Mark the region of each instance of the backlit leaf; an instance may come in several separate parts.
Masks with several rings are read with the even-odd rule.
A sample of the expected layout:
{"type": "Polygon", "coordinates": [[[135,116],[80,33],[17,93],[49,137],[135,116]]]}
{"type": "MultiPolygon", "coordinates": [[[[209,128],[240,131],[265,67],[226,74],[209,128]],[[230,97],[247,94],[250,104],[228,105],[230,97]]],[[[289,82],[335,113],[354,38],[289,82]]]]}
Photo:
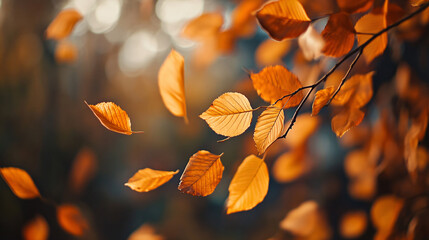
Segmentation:
{"type": "Polygon", "coordinates": [[[229,196],[226,204],[227,214],[253,209],[258,204],[263,201],[268,191],[269,179],[268,170],[266,164],[263,159],[259,158],[254,155],[247,156],[238,168],[229,186],[229,196]]]}
{"type": "Polygon", "coordinates": [[[205,196],[209,195],[213,192],[220,181],[221,181],[224,168],[220,159],[222,155],[216,155],[204,150],[200,150],[191,157],[180,179],[181,180],[179,184],[178,189],[182,192],[196,196],[205,196]]]}
{"type": "Polygon", "coordinates": [[[301,3],[297,0],[280,0],[266,3],[256,14],[257,19],[264,30],[273,38],[279,41],[288,38],[295,38],[305,32],[311,21],[307,15],[301,3]]]}
{"type": "Polygon", "coordinates": [[[282,109],[275,107],[269,107],[265,110],[264,110],[258,118],[255,128],[254,136],[254,140],[259,154],[263,154],[266,150],[281,134],[283,128],[284,120],[284,113],[282,109]]]}
{"type": "Polygon", "coordinates": [[[312,114],[313,116],[317,115],[320,111],[327,103],[332,96],[335,90],[333,87],[328,87],[328,88],[320,90],[316,92],[312,107],[312,114]]]}
{"type": "Polygon", "coordinates": [[[77,11],[73,9],[65,9],[60,12],[51,23],[48,27],[46,31],[46,37],[47,39],[51,39],[60,40],[69,36],[73,29],[76,23],[80,21],[82,19],[82,15],[77,11]]]}
{"type": "Polygon", "coordinates": [[[131,135],[133,133],[142,133],[142,131],[131,131],[131,123],[127,113],[114,103],[112,102],[102,102],[95,105],[91,105],[84,101],[98,119],[103,126],[112,131],[123,134],[127,135],[131,135]]]}
{"type": "Polygon", "coordinates": [[[47,222],[43,216],[39,215],[37,215],[37,216],[25,225],[22,230],[22,235],[24,240],[44,240],[48,239],[49,235],[49,226],[47,222]]]}
{"type": "Polygon", "coordinates": [[[247,98],[242,94],[233,92],[229,92],[221,95],[221,96],[214,100],[210,107],[204,112],[199,117],[206,121],[209,126],[217,133],[226,136],[231,137],[236,136],[241,134],[250,126],[252,117],[252,108],[247,98]]]}
{"type": "Polygon", "coordinates": [[[173,171],[166,171],[154,170],[149,168],[145,168],[140,170],[131,177],[124,185],[129,187],[133,190],[139,192],[147,192],[155,189],[169,181],[173,176],[179,172],[179,170],[173,171]]]}
{"type": "Polygon", "coordinates": [[[182,35],[187,38],[193,40],[199,41],[203,41],[213,37],[218,33],[223,24],[223,16],[219,13],[216,12],[212,13],[205,13],[187,23],[183,30],[182,35]]]}
{"type": "Polygon", "coordinates": [[[338,137],[342,137],[349,129],[358,125],[359,125],[362,120],[363,120],[364,114],[361,110],[354,108],[350,108],[342,111],[338,114],[332,118],[331,125],[332,129],[336,134],[338,137]]]}
{"type": "Polygon", "coordinates": [[[360,74],[353,75],[343,86],[345,89],[350,88],[355,88],[355,89],[354,93],[350,99],[349,104],[351,107],[356,108],[360,108],[366,105],[371,99],[373,95],[372,78],[374,72],[371,72],[364,75],[360,74]]]}
{"type": "Polygon", "coordinates": [[[311,234],[315,229],[318,222],[318,204],[314,201],[306,201],[288,213],[286,217],[279,223],[281,228],[299,236],[307,236],[311,234]]]}
{"type": "Polygon", "coordinates": [[[327,24],[322,32],[322,36],[325,41],[325,44],[322,51],[325,55],[335,57],[340,57],[345,54],[349,52],[352,48],[354,44],[355,35],[354,34],[355,32],[353,24],[348,13],[343,12],[339,12],[341,13],[332,14],[329,19],[327,24]]]}
{"type": "Polygon", "coordinates": [[[73,235],[77,236],[81,236],[89,229],[89,225],[87,221],[80,211],[76,206],[69,204],[64,204],[57,207],[57,219],[60,226],[67,232],[73,235]]]}
{"type": "Polygon", "coordinates": [[[176,116],[183,117],[187,123],[186,105],[184,85],[184,57],[173,49],[171,51],[160,68],[158,74],[158,82],[161,96],[163,100],[164,104],[171,113],[176,116]]]}
{"type": "Polygon", "coordinates": [[[365,232],[367,225],[367,216],[365,212],[363,211],[355,211],[353,212],[349,212],[342,216],[340,224],[340,233],[343,238],[356,238],[360,236],[365,232]]]}
{"type": "MultiPolygon", "coordinates": [[[[284,67],[280,65],[266,67],[258,73],[251,73],[250,77],[251,77],[254,87],[260,97],[264,100],[268,102],[273,103],[277,100],[286,95],[290,94],[301,87],[302,87],[301,83],[295,75],[284,67]]],[[[278,102],[278,106],[281,107],[288,108],[296,106],[300,103],[303,97],[302,90],[289,99],[288,97],[278,102]]]]}
{"type": "Polygon", "coordinates": [[[345,11],[349,13],[357,13],[364,12],[370,9],[373,4],[374,0],[337,0],[337,3],[341,10],[345,11]]]}
{"type": "Polygon", "coordinates": [[[3,178],[9,186],[13,193],[18,197],[24,199],[30,199],[40,197],[40,194],[30,175],[24,170],[18,168],[10,167],[6,167],[4,168],[0,168],[0,173],[3,178]]]}

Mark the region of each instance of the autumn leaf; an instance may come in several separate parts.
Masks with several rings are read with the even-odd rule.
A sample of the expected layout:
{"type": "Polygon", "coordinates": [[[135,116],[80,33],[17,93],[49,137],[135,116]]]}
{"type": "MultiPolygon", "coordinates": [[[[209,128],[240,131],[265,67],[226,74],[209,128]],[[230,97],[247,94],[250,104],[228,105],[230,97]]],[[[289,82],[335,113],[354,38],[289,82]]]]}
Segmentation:
{"type": "Polygon", "coordinates": [[[242,0],[233,11],[231,15],[231,21],[232,21],[230,29],[234,34],[235,36],[240,37],[250,37],[255,33],[256,29],[256,21],[253,13],[260,7],[264,0],[242,0]]]}
{"type": "Polygon", "coordinates": [[[60,12],[51,23],[48,27],[46,31],[46,37],[47,39],[51,39],[60,40],[65,38],[70,35],[76,23],[80,21],[82,19],[82,15],[77,11],[73,9],[65,9],[60,12]]]}
{"type": "Polygon", "coordinates": [[[317,115],[324,106],[325,106],[332,96],[335,90],[333,87],[328,87],[328,88],[320,90],[316,92],[312,107],[312,116],[313,116],[317,115]]]}
{"type": "Polygon", "coordinates": [[[97,166],[97,162],[96,157],[93,151],[88,148],[84,148],[79,151],[72,165],[69,177],[69,184],[70,188],[73,192],[78,193],[83,189],[90,179],[94,176],[97,166]]]}
{"type": "Polygon", "coordinates": [[[252,112],[253,110],[247,98],[242,94],[233,92],[229,92],[221,95],[221,96],[214,100],[210,107],[204,112],[199,117],[206,121],[209,126],[218,134],[226,136],[231,137],[237,136],[241,134],[250,126],[252,117],[252,112]]]}
{"type": "Polygon", "coordinates": [[[284,113],[282,109],[275,107],[269,107],[265,110],[264,110],[258,118],[255,128],[254,136],[254,140],[259,153],[259,154],[263,154],[266,150],[280,135],[282,131],[284,122],[284,113]]]}
{"type": "MultiPolygon", "coordinates": [[[[260,97],[264,100],[271,103],[275,102],[279,99],[284,96],[292,93],[296,90],[302,87],[301,83],[295,75],[284,67],[280,65],[265,67],[261,72],[257,73],[251,73],[250,77],[251,77],[254,87],[260,97]]],[[[303,98],[303,93],[300,91],[289,99],[288,97],[278,102],[278,106],[284,106],[284,108],[288,108],[296,106],[300,103],[303,98]]]]}
{"type": "Polygon", "coordinates": [[[280,0],[266,3],[261,9],[257,11],[256,16],[261,26],[270,36],[276,40],[282,40],[288,38],[295,38],[305,32],[311,21],[308,17],[301,3],[297,0],[280,0]]]}
{"type": "Polygon", "coordinates": [[[24,199],[30,199],[40,197],[40,194],[30,175],[24,170],[18,168],[12,167],[6,167],[4,168],[0,168],[0,173],[3,178],[9,186],[13,193],[18,197],[24,199]]]}
{"type": "Polygon", "coordinates": [[[229,186],[229,196],[226,204],[227,214],[253,209],[258,204],[263,201],[268,191],[269,179],[268,170],[266,164],[263,159],[259,158],[254,155],[250,155],[244,159],[238,168],[229,186]]]}
{"type": "Polygon", "coordinates": [[[349,184],[348,189],[349,193],[353,198],[361,200],[368,200],[372,199],[376,192],[376,175],[372,172],[368,172],[370,173],[365,173],[360,175],[357,177],[353,178],[353,179],[349,184]]]}
{"type": "Polygon", "coordinates": [[[81,236],[89,229],[89,225],[87,221],[80,211],[76,206],[69,204],[64,204],[57,207],[57,219],[60,226],[67,232],[73,235],[77,236],[81,236]]]}
{"type": "MultiPolygon", "coordinates": [[[[372,81],[372,77],[375,72],[370,72],[366,74],[359,74],[353,75],[350,79],[346,81],[342,88],[346,93],[350,89],[354,89],[353,92],[354,94],[350,98],[348,103],[350,107],[356,108],[360,108],[366,105],[371,99],[373,95],[372,81]]],[[[343,94],[341,89],[334,99],[333,104],[337,103],[343,94]]],[[[344,94],[347,95],[347,93],[344,94]]],[[[348,97],[343,97],[346,98],[348,97]]]]}
{"type": "Polygon", "coordinates": [[[393,228],[397,218],[398,217],[404,203],[403,200],[392,195],[386,195],[380,197],[376,199],[372,206],[370,214],[371,215],[371,219],[374,225],[377,230],[389,233],[393,228]]]}
{"type": "Polygon", "coordinates": [[[185,122],[188,122],[186,111],[186,106],[184,86],[184,60],[183,56],[179,53],[172,49],[170,53],[167,57],[164,62],[161,66],[158,73],[158,81],[160,93],[164,104],[171,113],[176,116],[180,117],[184,117],[185,122]]]}
{"type": "Polygon", "coordinates": [[[55,60],[59,63],[71,63],[75,62],[78,56],[78,51],[75,45],[69,42],[63,41],[62,41],[56,46],[55,55],[55,60]]]}
{"type": "Polygon", "coordinates": [[[186,38],[197,41],[203,41],[215,37],[215,35],[219,33],[219,31],[223,24],[223,17],[220,13],[214,12],[212,13],[205,13],[187,23],[183,30],[182,35],[186,38]]]}
{"type": "Polygon", "coordinates": [[[129,236],[127,240],[163,240],[165,239],[161,236],[155,233],[155,229],[150,225],[145,223],[136,230],[129,236]]]}
{"type": "Polygon", "coordinates": [[[149,168],[145,168],[140,170],[131,177],[124,185],[129,187],[133,190],[139,192],[147,192],[155,189],[169,181],[173,176],[179,172],[179,170],[173,171],[166,171],[154,170],[149,168]]]}
{"type": "MultiPolygon", "coordinates": [[[[304,113],[297,116],[296,121],[293,126],[290,130],[286,138],[281,142],[283,142],[292,149],[297,149],[303,146],[306,142],[314,133],[317,129],[319,125],[319,118],[310,115],[309,113],[304,113]]],[[[289,120],[284,126],[289,126],[292,120],[289,120]]]]}
{"type": "Polygon", "coordinates": [[[283,41],[276,41],[271,39],[267,39],[259,45],[255,52],[255,60],[258,66],[262,66],[273,65],[278,64],[282,62],[282,57],[290,50],[292,41],[285,40],[283,41]]]}
{"type": "Polygon", "coordinates": [[[223,154],[219,155],[216,155],[204,150],[200,150],[191,157],[180,179],[181,180],[179,184],[178,188],[181,192],[189,194],[196,196],[206,196],[211,194],[222,179],[222,175],[224,168],[220,159],[223,154]]]}
{"type": "Polygon", "coordinates": [[[127,135],[130,135],[134,133],[144,133],[141,131],[131,131],[131,123],[127,113],[114,103],[112,102],[102,102],[95,105],[90,105],[85,100],[85,103],[91,110],[98,119],[103,126],[112,131],[115,132],[127,135]]]}
{"type": "Polygon", "coordinates": [[[288,213],[286,217],[279,223],[281,228],[299,236],[307,236],[311,234],[315,229],[318,222],[318,204],[314,201],[306,201],[288,213]]]}
{"type": "Polygon", "coordinates": [[[343,215],[340,221],[340,233],[343,238],[356,238],[362,235],[365,231],[367,227],[367,216],[365,212],[363,211],[352,211],[354,212],[349,212],[343,215]]]}
{"type": "Polygon", "coordinates": [[[358,13],[365,12],[370,9],[373,4],[374,0],[352,0],[354,1],[348,0],[337,0],[337,3],[338,5],[341,9],[342,10],[349,13],[358,13]]]}
{"type": "Polygon", "coordinates": [[[359,125],[362,120],[363,120],[364,114],[361,110],[354,108],[350,108],[342,111],[338,114],[333,117],[331,123],[332,129],[336,134],[338,137],[342,137],[349,129],[358,125],[359,125]]]}
{"type": "Polygon", "coordinates": [[[272,172],[274,177],[278,182],[282,183],[286,183],[295,180],[304,174],[308,170],[308,166],[306,161],[304,157],[304,151],[300,149],[284,153],[278,157],[273,166],[272,172]]]}
{"type": "Polygon", "coordinates": [[[325,44],[322,51],[325,55],[335,57],[340,57],[349,52],[352,48],[354,44],[355,32],[353,24],[348,13],[343,12],[333,14],[330,16],[327,24],[322,32],[322,36],[325,41],[325,44]]]}
{"type": "Polygon", "coordinates": [[[43,216],[39,215],[37,215],[37,216],[25,225],[22,230],[22,235],[24,240],[44,240],[48,239],[49,235],[49,226],[47,222],[43,216]]]}
{"type": "Polygon", "coordinates": [[[325,44],[324,40],[320,33],[318,32],[310,25],[307,29],[305,33],[299,36],[298,41],[299,46],[305,58],[306,59],[310,61],[313,60],[318,59],[322,54],[322,50],[325,44]]]}

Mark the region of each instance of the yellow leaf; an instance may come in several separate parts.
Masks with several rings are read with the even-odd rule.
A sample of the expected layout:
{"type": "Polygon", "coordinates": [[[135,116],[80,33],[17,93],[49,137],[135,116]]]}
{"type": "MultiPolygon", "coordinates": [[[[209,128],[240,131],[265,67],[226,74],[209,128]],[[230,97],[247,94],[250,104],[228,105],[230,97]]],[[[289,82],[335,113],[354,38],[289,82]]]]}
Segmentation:
{"type": "Polygon", "coordinates": [[[51,39],[60,40],[69,36],[73,29],[76,23],[80,21],[82,19],[82,15],[80,13],[73,9],[65,9],[60,12],[51,23],[48,27],[46,31],[46,37],[47,39],[51,39]]]}
{"type": "Polygon", "coordinates": [[[255,60],[258,66],[262,66],[273,65],[278,64],[282,62],[282,57],[288,52],[291,47],[291,45],[292,41],[284,40],[286,41],[276,41],[271,39],[267,39],[258,46],[255,53],[255,60]]]}
{"type": "Polygon", "coordinates": [[[297,0],[280,0],[266,3],[261,9],[257,11],[256,16],[260,24],[265,31],[273,38],[279,41],[288,38],[294,38],[300,35],[305,32],[311,21],[308,17],[301,3],[297,0]]]}
{"type": "Polygon", "coordinates": [[[327,24],[322,32],[322,36],[326,42],[322,51],[325,55],[335,57],[340,57],[350,51],[354,45],[355,33],[354,27],[349,14],[342,12],[331,15],[327,24]]]}
{"type": "Polygon", "coordinates": [[[344,110],[332,118],[331,124],[332,128],[332,129],[336,134],[338,137],[342,137],[349,129],[358,125],[359,125],[362,120],[363,120],[364,114],[361,110],[354,108],[350,108],[344,110]]]}
{"type": "Polygon", "coordinates": [[[380,230],[384,232],[390,232],[393,228],[397,218],[402,208],[403,204],[403,200],[392,195],[386,195],[381,197],[380,197],[373,203],[370,214],[371,215],[371,219],[373,223],[377,230],[380,230]]]}
{"type": "Polygon", "coordinates": [[[335,90],[333,87],[328,87],[328,88],[320,90],[316,92],[312,107],[312,116],[313,116],[317,115],[320,111],[327,103],[332,96],[335,90]]]}
{"type": "Polygon", "coordinates": [[[80,211],[76,206],[69,204],[64,204],[57,207],[57,219],[60,226],[67,232],[73,235],[77,236],[81,236],[89,229],[89,225],[87,221],[80,211]]]}
{"type": "Polygon", "coordinates": [[[199,117],[206,121],[209,126],[217,133],[225,136],[232,137],[237,136],[241,134],[250,126],[252,117],[252,108],[247,98],[243,94],[230,92],[221,95],[221,96],[214,100],[210,107],[204,112],[199,117]]]}
{"type": "Polygon", "coordinates": [[[227,210],[227,214],[253,209],[258,204],[263,201],[268,191],[269,179],[268,170],[266,164],[263,159],[259,158],[254,155],[247,156],[238,168],[229,186],[229,195],[226,206],[227,210]]]}
{"type": "Polygon", "coordinates": [[[311,234],[315,229],[318,222],[318,204],[314,201],[306,201],[288,213],[286,217],[280,222],[280,227],[283,229],[293,233],[294,235],[303,236],[307,236],[311,234]]]}
{"type": "Polygon", "coordinates": [[[173,48],[160,68],[158,74],[158,82],[161,96],[164,104],[171,113],[176,116],[183,117],[187,124],[186,103],[185,99],[184,82],[184,58],[178,53],[173,48]]]}
{"type": "Polygon", "coordinates": [[[145,168],[140,170],[131,177],[124,185],[129,187],[133,190],[139,192],[147,192],[155,189],[169,181],[173,176],[179,172],[179,170],[173,171],[164,171],[154,170],[149,168],[145,168]]]}
{"type": "Polygon", "coordinates": [[[363,211],[356,211],[352,212],[349,212],[342,216],[341,220],[340,221],[340,233],[343,238],[356,238],[362,235],[365,231],[367,227],[367,216],[365,212],[363,211]]]}
{"type": "Polygon", "coordinates": [[[192,20],[187,23],[183,30],[182,35],[186,38],[197,41],[203,41],[215,37],[218,33],[223,24],[223,16],[219,13],[215,12],[213,13],[205,13],[198,17],[192,20]]]}
{"type": "Polygon", "coordinates": [[[10,167],[0,168],[1,175],[6,182],[9,186],[13,193],[18,197],[24,199],[30,199],[40,197],[40,194],[30,175],[24,170],[18,168],[10,167]]]}
{"type": "Polygon", "coordinates": [[[131,123],[127,113],[114,103],[112,102],[102,102],[95,105],[90,105],[85,100],[85,103],[91,110],[98,119],[103,126],[112,131],[123,134],[127,135],[131,135],[133,133],[144,133],[141,131],[131,131],[131,123]]]}
{"type": "MultiPolygon", "coordinates": [[[[284,67],[280,65],[266,67],[260,72],[256,74],[252,72],[250,76],[254,87],[260,97],[264,100],[268,102],[273,103],[277,100],[286,95],[290,94],[296,90],[302,87],[301,83],[295,75],[289,71],[284,67]]],[[[278,102],[278,106],[288,108],[296,106],[300,103],[303,98],[303,94],[301,90],[291,98],[287,97],[281,101],[278,102]]]]}
{"type": "Polygon", "coordinates": [[[364,12],[370,9],[373,4],[374,0],[352,0],[354,1],[348,0],[337,0],[338,5],[341,9],[341,10],[345,11],[349,13],[357,13],[364,12]]]}
{"type": "Polygon", "coordinates": [[[180,179],[181,180],[179,184],[178,188],[181,192],[189,194],[196,196],[205,196],[209,195],[213,192],[220,181],[221,181],[224,168],[220,159],[223,154],[219,155],[216,155],[204,150],[200,150],[191,157],[180,179]]]}
{"type": "Polygon", "coordinates": [[[304,174],[308,170],[307,163],[304,157],[303,151],[299,150],[295,150],[295,151],[284,153],[278,157],[273,166],[273,175],[276,180],[281,183],[285,183],[290,182],[298,178],[304,174]]]}
{"type": "MultiPolygon", "coordinates": [[[[382,13],[375,13],[374,11],[365,15],[356,22],[355,28],[356,32],[367,33],[373,34],[378,32],[385,28],[386,28],[387,24],[386,19],[386,15],[382,13]]],[[[373,59],[377,57],[383,53],[387,45],[388,39],[387,33],[383,33],[372,41],[372,42],[365,47],[363,51],[363,55],[368,63],[372,63],[373,59]]],[[[370,39],[373,35],[361,34],[357,34],[358,43],[361,45],[370,39]]]]}
{"type": "Polygon", "coordinates": [[[47,222],[43,216],[39,215],[38,215],[28,223],[26,224],[22,230],[22,235],[24,240],[44,240],[48,239],[49,233],[49,226],[47,222]]]}
{"type": "Polygon", "coordinates": [[[266,150],[281,134],[283,128],[284,120],[284,113],[282,109],[275,107],[269,107],[265,110],[264,110],[258,118],[255,128],[254,136],[254,140],[259,153],[259,154],[263,154],[266,150]]]}

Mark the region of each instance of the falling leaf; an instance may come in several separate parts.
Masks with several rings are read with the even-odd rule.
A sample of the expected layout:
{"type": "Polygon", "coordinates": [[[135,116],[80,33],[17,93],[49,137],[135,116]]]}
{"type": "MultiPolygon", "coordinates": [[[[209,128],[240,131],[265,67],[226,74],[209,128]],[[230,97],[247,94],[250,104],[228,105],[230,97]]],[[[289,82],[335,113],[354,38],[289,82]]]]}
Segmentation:
{"type": "Polygon", "coordinates": [[[178,188],[181,192],[189,194],[196,196],[206,196],[211,194],[222,179],[222,175],[224,168],[220,159],[223,154],[219,155],[216,155],[204,150],[200,150],[191,157],[180,179],[181,180],[179,184],[178,188]]]}
{"type": "Polygon", "coordinates": [[[22,230],[22,235],[24,240],[44,240],[48,239],[49,235],[49,226],[47,222],[43,216],[39,215],[37,215],[37,216],[25,225],[22,230]]]}
{"type": "Polygon", "coordinates": [[[295,150],[293,151],[284,153],[278,157],[273,166],[273,175],[276,180],[281,183],[286,183],[295,180],[304,174],[308,169],[307,163],[304,157],[303,150],[295,150]]]}
{"type": "Polygon", "coordinates": [[[273,65],[278,64],[282,62],[282,57],[290,50],[292,41],[285,40],[283,41],[276,41],[271,39],[267,39],[258,46],[255,53],[255,60],[258,66],[262,66],[273,65]]]}
{"type": "Polygon", "coordinates": [[[305,58],[310,61],[310,60],[314,60],[319,58],[322,54],[322,50],[325,44],[325,42],[322,36],[310,25],[307,29],[305,33],[299,36],[298,43],[303,53],[305,58]]]}
{"type": "Polygon", "coordinates": [[[10,167],[6,167],[4,168],[0,168],[0,173],[3,178],[9,186],[13,193],[18,197],[24,199],[30,199],[40,197],[40,194],[30,175],[24,170],[18,168],[10,167]]]}
{"type": "Polygon", "coordinates": [[[186,103],[185,99],[184,82],[184,58],[178,53],[173,48],[160,68],[158,74],[158,80],[159,88],[161,95],[164,104],[171,113],[176,116],[183,117],[187,124],[186,103]]]}
{"type": "Polygon", "coordinates": [[[328,87],[328,88],[320,90],[316,92],[312,107],[312,116],[313,116],[317,115],[320,111],[327,103],[332,96],[335,90],[333,87],[328,87]]]}
{"type": "Polygon", "coordinates": [[[78,51],[75,45],[69,42],[63,41],[56,46],[55,54],[55,58],[58,63],[70,63],[75,62],[78,56],[78,51]]]}
{"type": "Polygon", "coordinates": [[[65,38],[70,35],[76,23],[80,21],[82,19],[82,15],[77,11],[73,9],[65,9],[60,12],[51,23],[48,27],[46,31],[46,37],[47,39],[51,39],[60,40],[65,38]]]}
{"type": "MultiPolygon", "coordinates": [[[[308,139],[317,129],[319,125],[319,117],[314,117],[307,113],[299,114],[296,121],[286,137],[283,142],[288,146],[293,149],[299,148],[299,147],[303,146],[308,139]]],[[[292,120],[289,120],[284,126],[289,126],[292,120]]]]}
{"type": "MultiPolygon", "coordinates": [[[[256,74],[252,72],[250,76],[254,87],[260,97],[264,100],[271,103],[275,102],[279,99],[284,96],[292,93],[296,90],[302,87],[301,83],[295,75],[284,67],[280,65],[265,67],[263,70],[256,74]]],[[[284,108],[288,108],[296,106],[300,103],[303,98],[303,94],[301,90],[289,99],[288,97],[278,102],[278,106],[284,106],[284,108]]]]}
{"type": "Polygon", "coordinates": [[[273,38],[279,41],[288,38],[295,38],[304,33],[310,24],[311,20],[309,19],[301,3],[297,0],[280,0],[266,3],[261,9],[257,11],[256,16],[260,24],[265,31],[273,38]]]}
{"type": "Polygon", "coordinates": [[[203,41],[213,37],[218,33],[223,24],[223,16],[219,13],[215,12],[213,13],[205,13],[187,23],[183,30],[182,35],[186,38],[197,41],[203,41]]]}
{"type": "Polygon", "coordinates": [[[338,137],[342,137],[349,129],[358,125],[359,125],[362,120],[363,120],[364,114],[361,110],[354,108],[350,108],[342,111],[338,114],[333,117],[331,123],[332,129],[336,134],[338,137]]]}
{"type": "Polygon", "coordinates": [[[57,219],[60,226],[67,232],[73,235],[77,236],[81,236],[89,229],[89,225],[87,221],[80,211],[76,206],[69,204],[64,204],[57,207],[57,219]]]}
{"type": "Polygon", "coordinates": [[[90,179],[94,176],[97,166],[97,162],[96,157],[93,151],[88,148],[82,148],[79,152],[75,158],[71,168],[69,179],[69,183],[70,187],[73,192],[78,193],[83,189],[90,179]]]}
{"type": "Polygon", "coordinates": [[[365,212],[363,211],[352,211],[354,212],[349,212],[342,216],[341,220],[340,221],[340,233],[343,238],[356,238],[362,235],[365,231],[367,227],[367,216],[365,212]]]}
{"type": "Polygon", "coordinates": [[[386,195],[380,197],[376,199],[372,206],[370,214],[371,215],[371,219],[374,225],[378,230],[383,231],[388,233],[392,230],[402,208],[404,202],[403,200],[392,195],[386,195]]]}
{"type": "Polygon", "coordinates": [[[311,234],[315,229],[318,222],[318,204],[314,201],[306,201],[288,213],[286,217],[279,223],[281,228],[299,236],[307,236],[311,234]]]}
{"type": "Polygon", "coordinates": [[[266,150],[280,135],[282,131],[284,122],[284,113],[282,109],[275,107],[269,107],[265,110],[264,110],[258,118],[255,128],[254,136],[254,140],[259,153],[259,154],[263,154],[266,150]]]}
{"type": "Polygon", "coordinates": [[[349,13],[358,13],[365,12],[370,9],[373,4],[374,0],[352,0],[354,1],[348,0],[337,0],[337,3],[341,10],[345,11],[349,13]]]}
{"type": "Polygon", "coordinates": [[[144,224],[141,226],[130,235],[127,240],[164,240],[164,238],[162,236],[158,235],[155,233],[155,229],[150,225],[146,224],[144,224]]]}
{"type": "Polygon", "coordinates": [[[258,204],[263,201],[268,191],[269,179],[268,170],[266,164],[263,159],[259,158],[254,155],[250,155],[244,159],[238,168],[229,186],[229,195],[226,206],[227,210],[227,214],[253,209],[258,204]]]}
{"type": "Polygon", "coordinates": [[[210,107],[204,112],[199,117],[206,121],[209,126],[217,133],[225,136],[232,137],[237,136],[241,134],[250,126],[252,118],[252,112],[253,110],[247,98],[242,94],[233,92],[229,92],[221,95],[221,96],[214,100],[210,107]]]}
{"type": "Polygon", "coordinates": [[[131,177],[124,185],[129,187],[133,190],[139,192],[147,192],[155,189],[169,181],[173,176],[179,172],[179,170],[173,171],[166,171],[154,170],[149,168],[145,168],[140,170],[131,177]]]}
{"type": "Polygon", "coordinates": [[[333,14],[330,16],[327,24],[322,32],[322,36],[325,41],[325,44],[322,51],[325,55],[335,57],[340,57],[349,52],[352,48],[354,44],[355,36],[355,32],[353,24],[348,13],[342,12],[339,13],[333,14]]]}
{"type": "Polygon", "coordinates": [[[102,102],[95,105],[90,105],[85,100],[85,103],[91,110],[98,119],[103,126],[112,131],[123,134],[127,135],[131,135],[133,133],[142,133],[142,131],[131,131],[131,123],[127,113],[114,103],[112,102],[102,102]]]}

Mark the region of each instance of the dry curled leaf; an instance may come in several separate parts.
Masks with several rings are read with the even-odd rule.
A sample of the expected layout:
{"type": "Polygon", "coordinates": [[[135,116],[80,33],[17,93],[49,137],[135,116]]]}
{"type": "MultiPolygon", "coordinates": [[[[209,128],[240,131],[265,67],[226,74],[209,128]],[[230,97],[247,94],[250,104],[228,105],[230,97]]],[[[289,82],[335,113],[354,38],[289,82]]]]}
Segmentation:
{"type": "Polygon", "coordinates": [[[51,39],[60,40],[65,38],[70,35],[76,23],[80,21],[82,19],[82,15],[77,11],[73,9],[65,9],[60,12],[51,23],[48,27],[46,31],[46,37],[47,39],[51,39]]]}
{"type": "Polygon", "coordinates": [[[227,210],[227,214],[253,209],[258,204],[263,201],[268,191],[269,179],[268,170],[264,160],[253,155],[250,155],[244,159],[238,168],[229,186],[229,194],[226,205],[227,210]]]}
{"type": "Polygon", "coordinates": [[[40,194],[30,175],[24,170],[18,168],[12,167],[6,167],[4,168],[0,168],[0,173],[3,178],[9,186],[13,193],[18,197],[24,199],[30,199],[40,197],[40,194]]]}
{"type": "Polygon", "coordinates": [[[184,117],[185,122],[187,123],[186,105],[184,85],[184,59],[182,55],[173,49],[171,51],[160,68],[158,74],[158,81],[160,93],[164,104],[171,113],[176,116],[180,117],[184,117]]]}
{"type": "MultiPolygon", "coordinates": [[[[266,67],[258,73],[251,73],[250,77],[251,77],[254,87],[260,97],[264,100],[271,103],[275,102],[279,99],[284,96],[292,93],[296,90],[302,87],[301,83],[295,75],[284,67],[280,65],[266,67]]],[[[300,103],[303,97],[302,91],[300,91],[291,97],[287,97],[277,103],[281,107],[288,108],[296,106],[300,103]]]]}
{"type": "Polygon", "coordinates": [[[223,16],[219,13],[215,12],[213,13],[205,13],[187,23],[183,30],[182,35],[187,38],[192,40],[199,41],[204,41],[210,38],[215,37],[218,33],[223,24],[223,16]]]}
{"type": "Polygon", "coordinates": [[[286,217],[280,222],[280,227],[283,229],[293,233],[294,235],[303,236],[307,236],[311,234],[315,229],[318,222],[318,204],[314,201],[306,201],[288,213],[286,217]]]}
{"type": "Polygon", "coordinates": [[[128,135],[135,133],[144,133],[141,131],[131,131],[131,124],[130,119],[127,114],[127,113],[114,103],[112,102],[102,102],[95,105],[90,105],[85,100],[85,103],[91,110],[98,119],[103,126],[112,131],[123,134],[128,135]]]}
{"type": "Polygon", "coordinates": [[[81,236],[89,229],[89,225],[87,221],[80,211],[76,206],[69,204],[64,204],[57,207],[57,219],[60,226],[67,232],[73,235],[77,236],[81,236]]]}
{"type": "Polygon", "coordinates": [[[283,128],[284,120],[284,113],[282,109],[275,107],[269,107],[265,110],[264,110],[258,118],[255,128],[254,136],[254,140],[259,154],[263,154],[266,150],[281,134],[283,128]]]}
{"type": "Polygon", "coordinates": [[[47,222],[43,216],[39,215],[37,215],[37,216],[25,225],[22,230],[22,235],[24,240],[44,240],[48,239],[49,235],[49,226],[47,222]]]}
{"type": "Polygon", "coordinates": [[[356,238],[360,236],[365,232],[367,225],[367,216],[365,212],[363,211],[352,211],[354,212],[349,212],[342,216],[341,220],[340,221],[340,233],[343,238],[356,238]]]}
{"type": "Polygon", "coordinates": [[[139,192],[147,192],[155,189],[169,181],[173,176],[179,172],[179,170],[173,171],[166,171],[154,170],[149,168],[145,168],[140,170],[131,177],[124,185],[129,187],[133,190],[139,192]]]}
{"type": "Polygon", "coordinates": [[[288,38],[295,38],[304,33],[310,24],[311,21],[307,15],[301,3],[297,0],[280,0],[266,3],[261,9],[257,11],[256,16],[260,24],[265,31],[273,38],[279,41],[288,38]]]}
{"type": "Polygon", "coordinates": [[[206,196],[211,194],[222,179],[222,175],[224,168],[220,159],[223,154],[219,155],[216,155],[204,150],[200,150],[191,157],[180,179],[178,189],[182,192],[196,196],[206,196]]]}
{"type": "Polygon", "coordinates": [[[337,0],[337,3],[338,5],[341,9],[342,10],[349,13],[357,13],[364,12],[370,9],[373,4],[374,0],[352,0],[354,1],[348,0],[337,0]]]}
{"type": "Polygon", "coordinates": [[[350,15],[344,12],[333,14],[330,16],[327,24],[322,32],[322,36],[325,41],[325,44],[322,51],[325,55],[335,57],[340,57],[345,54],[349,52],[352,48],[354,44],[355,36],[355,32],[353,24],[350,18],[350,15]]]}
{"type": "Polygon", "coordinates": [[[252,112],[253,110],[247,98],[243,94],[239,93],[232,92],[228,92],[221,95],[221,96],[214,100],[210,107],[204,112],[199,117],[206,121],[209,126],[218,134],[226,136],[231,137],[237,136],[241,134],[250,126],[252,118],[252,112]]]}
{"type": "Polygon", "coordinates": [[[312,116],[314,116],[318,114],[323,107],[327,104],[329,100],[332,96],[335,90],[333,87],[328,87],[328,88],[320,90],[316,92],[312,107],[312,116]]]}
{"type": "Polygon", "coordinates": [[[338,137],[342,137],[349,129],[358,125],[359,125],[362,120],[363,120],[364,114],[361,110],[354,108],[347,108],[349,109],[345,109],[338,114],[333,117],[331,123],[332,129],[336,134],[338,137]]]}

